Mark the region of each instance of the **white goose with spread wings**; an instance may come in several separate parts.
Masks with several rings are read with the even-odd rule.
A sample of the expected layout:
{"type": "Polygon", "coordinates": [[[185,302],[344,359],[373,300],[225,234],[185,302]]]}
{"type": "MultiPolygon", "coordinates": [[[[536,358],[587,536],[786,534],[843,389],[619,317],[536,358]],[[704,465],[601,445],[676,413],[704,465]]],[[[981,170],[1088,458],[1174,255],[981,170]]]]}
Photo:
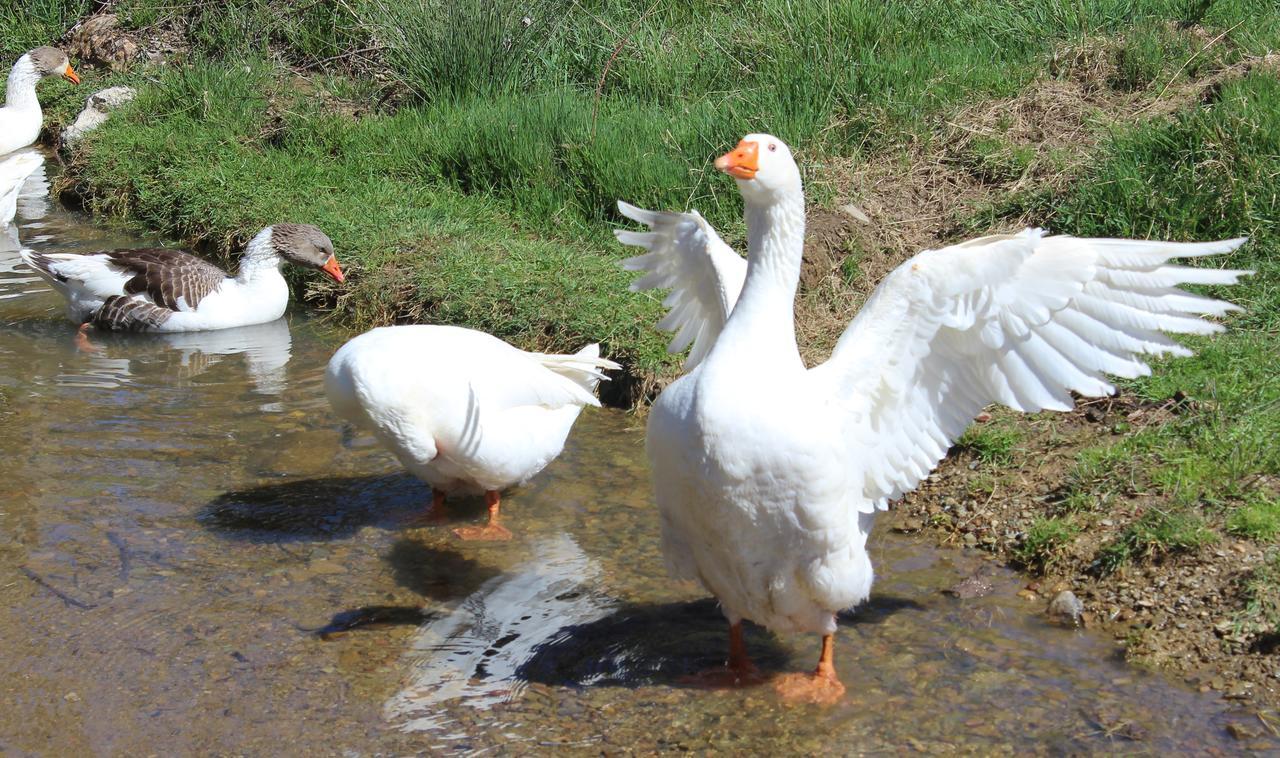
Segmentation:
{"type": "Polygon", "coordinates": [[[1191,244],[1046,235],[1036,228],[920,253],[888,275],[847,328],[827,362],[808,370],[798,355],[792,304],[800,272],[805,216],[800,174],[787,146],[770,135],[752,134],[715,164],[736,179],[744,200],[749,239],[745,272],[701,216],[650,212],[619,204],[623,214],[651,226],[650,232],[617,231],[620,241],[649,249],[623,265],[648,272],[632,288],[670,287],[665,328],[678,330],[673,349],[693,342],[687,373],[664,390],[649,413],[647,446],[669,570],[678,577],[696,579],[718,598],[731,626],[729,670],[736,679],[753,676],[738,626],[745,617],[775,630],[823,634],[823,650],[816,673],[783,677],[778,688],[791,697],[824,701],[843,693],[833,665],[834,614],[868,598],[874,573],[865,548],[875,513],[922,481],[985,405],[997,402],[1022,411],[1072,408],[1071,392],[1094,396],[1113,391],[1106,374],[1130,378],[1150,372],[1144,356],[1190,352],[1160,332],[1208,334],[1223,328],[1198,316],[1222,316],[1237,307],[1178,289],[1180,284],[1231,284],[1248,272],[1170,265],[1171,258],[1229,253],[1245,240],[1191,244]]]}
{"type": "Polygon", "coordinates": [[[104,329],[161,332],[203,331],[264,323],[282,317],[288,302],[289,288],[279,269],[286,261],[323,271],[338,283],[345,280],[328,237],[315,226],[300,224],[277,224],[264,229],[248,243],[235,276],[187,252],[165,249],[126,249],[87,254],[44,254],[29,250],[21,251],[22,259],[67,299],[69,317],[76,323],[104,329]]]}
{"type": "Polygon", "coordinates": [[[561,453],[570,429],[584,406],[600,406],[594,391],[605,370],[620,366],[599,356],[599,345],[591,344],[571,356],[523,351],[485,332],[451,326],[407,325],[374,329],[347,342],[330,360],[324,382],[331,405],[341,417],[372,431],[409,472],[431,485],[433,497],[430,513],[439,520],[447,494],[484,494],[489,508],[488,525],[454,530],[463,539],[508,539],[511,533],[498,523],[501,491],[532,478],[561,453]]]}

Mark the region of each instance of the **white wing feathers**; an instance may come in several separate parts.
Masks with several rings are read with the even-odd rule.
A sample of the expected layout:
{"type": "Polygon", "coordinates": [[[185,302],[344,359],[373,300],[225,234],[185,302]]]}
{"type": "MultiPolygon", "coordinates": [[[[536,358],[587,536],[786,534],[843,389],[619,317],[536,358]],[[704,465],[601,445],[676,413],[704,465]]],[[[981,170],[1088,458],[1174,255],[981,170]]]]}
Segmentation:
{"type": "Polygon", "coordinates": [[[983,406],[996,402],[1024,411],[1071,409],[1071,391],[1096,397],[1114,391],[1105,374],[1129,378],[1150,373],[1142,356],[1190,352],[1160,332],[1208,334],[1223,328],[1198,316],[1220,316],[1239,307],[1176,289],[1179,284],[1231,284],[1250,272],[1168,265],[1170,258],[1212,255],[1235,250],[1245,239],[1194,244],[1044,236],[1035,228],[1016,235],[997,236],[919,254],[889,274],[844,333],[828,362],[809,371],[812,392],[824,392],[844,414],[845,433],[855,464],[862,467],[867,510],[886,507],[889,501],[914,488],[937,464],[983,406]]]}
{"type": "Polygon", "coordinates": [[[715,231],[697,212],[679,213],[648,211],[620,201],[617,206],[623,215],[649,227],[653,231],[641,232],[617,229],[613,232],[621,243],[646,248],[649,253],[621,261],[625,270],[648,272],[630,285],[632,292],[663,287],[671,291],[662,303],[670,311],[657,325],[660,330],[676,332],[667,349],[673,354],[693,345],[684,365],[685,372],[693,369],[707,353],[724,326],[741,290],[747,267],[746,261],[723,242],[715,231]]]}
{"type": "Polygon", "coordinates": [[[472,380],[472,392],[482,398],[486,407],[511,408],[523,406],[540,406],[553,409],[570,405],[599,407],[600,403],[593,391],[597,381],[609,379],[601,371],[620,369],[618,363],[598,357],[598,347],[596,356],[584,351],[573,355],[548,354],[523,351],[503,345],[517,355],[506,355],[502,365],[502,371],[495,375],[478,377],[472,380]]]}

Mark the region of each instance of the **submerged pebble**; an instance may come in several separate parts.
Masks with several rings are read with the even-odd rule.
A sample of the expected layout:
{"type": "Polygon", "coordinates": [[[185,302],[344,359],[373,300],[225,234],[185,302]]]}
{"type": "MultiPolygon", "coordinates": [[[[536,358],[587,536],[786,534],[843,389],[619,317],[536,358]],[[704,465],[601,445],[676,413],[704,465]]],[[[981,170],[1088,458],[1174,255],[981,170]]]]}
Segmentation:
{"type": "Polygon", "coordinates": [[[1046,613],[1050,620],[1068,626],[1080,626],[1084,607],[1083,603],[1069,590],[1063,590],[1054,597],[1047,608],[1046,613]]]}

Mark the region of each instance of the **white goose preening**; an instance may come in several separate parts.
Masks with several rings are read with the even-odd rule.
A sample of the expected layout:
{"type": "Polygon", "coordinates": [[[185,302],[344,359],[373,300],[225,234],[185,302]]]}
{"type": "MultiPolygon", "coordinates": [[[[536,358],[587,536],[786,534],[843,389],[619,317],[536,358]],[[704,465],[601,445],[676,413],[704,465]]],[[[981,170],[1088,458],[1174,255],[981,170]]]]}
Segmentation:
{"type": "Polygon", "coordinates": [[[104,329],[158,332],[203,331],[264,323],[282,317],[288,303],[289,287],[280,270],[285,261],[320,270],[339,283],[345,280],[328,237],[313,225],[284,223],[264,228],[247,244],[235,277],[195,255],[172,249],[123,249],[87,254],[45,254],[22,249],[22,259],[66,298],[69,318],[81,326],[81,335],[90,326],[104,329]]]}
{"type": "Polygon", "coordinates": [[[36,93],[36,85],[45,78],[60,76],[76,84],[81,82],[64,51],[52,47],[44,46],[33,49],[21,56],[12,68],[7,81],[5,105],[0,108],[0,154],[11,152],[34,143],[38,137],[42,123],[42,112],[36,93]]]}
{"type": "Polygon", "coordinates": [[[501,491],[529,480],[560,454],[571,427],[585,405],[600,406],[594,392],[604,369],[616,369],[620,366],[599,356],[599,345],[591,344],[572,356],[522,351],[489,334],[454,326],[408,325],[378,328],[353,338],[337,351],[327,366],[325,383],[327,395],[336,413],[360,427],[368,428],[408,471],[431,486],[433,498],[428,515],[440,520],[446,494],[484,494],[489,510],[488,525],[454,530],[463,539],[510,539],[511,533],[498,523],[501,491]]]}
{"type": "Polygon", "coordinates": [[[693,342],[687,373],[661,392],[648,417],[647,445],[668,568],[676,577],[696,579],[718,598],[731,627],[727,673],[736,681],[756,677],[744,647],[740,621],[747,618],[776,631],[822,634],[822,652],[814,674],[782,676],[777,687],[788,698],[831,702],[844,692],[832,664],[836,612],[867,599],[874,574],[864,546],[876,512],[918,485],[985,405],[998,402],[1021,411],[1073,408],[1072,391],[1092,397],[1113,392],[1105,374],[1129,378],[1150,373],[1142,356],[1190,352],[1160,332],[1208,334],[1223,327],[1197,317],[1239,310],[1229,303],[1181,291],[1179,284],[1230,284],[1249,272],[1169,265],[1171,258],[1225,254],[1245,239],[1195,244],[1050,236],[1035,228],[920,253],[889,274],[848,326],[827,362],[806,370],[794,334],[793,302],[801,265],[805,218],[801,176],[787,146],[771,135],[751,134],[715,165],[735,178],[744,199],[749,238],[745,267],[698,214],[646,212],[620,203],[622,213],[651,227],[651,232],[616,231],[620,241],[650,250],[623,265],[648,272],[632,289],[671,288],[664,328],[677,330],[676,349],[693,342]]]}
{"type": "Polygon", "coordinates": [[[39,153],[32,150],[0,157],[0,229],[12,223],[16,214],[19,194],[28,178],[44,164],[44,157],[39,153]]]}

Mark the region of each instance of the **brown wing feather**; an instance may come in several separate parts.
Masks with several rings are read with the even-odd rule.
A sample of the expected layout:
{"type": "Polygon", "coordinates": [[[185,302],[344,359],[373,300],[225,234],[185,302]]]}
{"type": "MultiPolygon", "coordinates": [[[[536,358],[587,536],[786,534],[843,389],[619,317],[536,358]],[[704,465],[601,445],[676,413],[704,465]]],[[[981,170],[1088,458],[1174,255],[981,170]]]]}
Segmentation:
{"type": "Polygon", "coordinates": [[[117,295],[109,298],[103,304],[89,319],[96,328],[119,331],[147,331],[161,326],[171,315],[172,311],[157,305],[129,297],[117,295]]]}
{"type": "Polygon", "coordinates": [[[179,299],[184,300],[187,309],[194,309],[202,299],[215,290],[228,276],[224,271],[202,259],[180,250],[150,248],[146,249],[124,249],[105,252],[112,264],[135,274],[124,286],[127,294],[144,293],[157,304],[174,311],[181,310],[179,299]]]}

